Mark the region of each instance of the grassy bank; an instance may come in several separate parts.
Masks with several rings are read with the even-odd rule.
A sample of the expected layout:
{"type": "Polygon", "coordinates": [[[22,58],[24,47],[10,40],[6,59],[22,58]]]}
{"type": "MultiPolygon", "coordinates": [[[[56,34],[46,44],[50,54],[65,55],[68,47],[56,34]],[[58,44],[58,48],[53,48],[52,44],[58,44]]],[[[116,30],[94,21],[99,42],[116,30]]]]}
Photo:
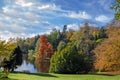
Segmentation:
{"type": "Polygon", "coordinates": [[[103,74],[105,75],[101,74],[68,74],[70,75],[66,74],[32,74],[18,73],[11,73],[10,72],[9,77],[8,79],[3,78],[5,79],[0,79],[1,80],[120,80],[120,75],[109,75],[103,74]]]}

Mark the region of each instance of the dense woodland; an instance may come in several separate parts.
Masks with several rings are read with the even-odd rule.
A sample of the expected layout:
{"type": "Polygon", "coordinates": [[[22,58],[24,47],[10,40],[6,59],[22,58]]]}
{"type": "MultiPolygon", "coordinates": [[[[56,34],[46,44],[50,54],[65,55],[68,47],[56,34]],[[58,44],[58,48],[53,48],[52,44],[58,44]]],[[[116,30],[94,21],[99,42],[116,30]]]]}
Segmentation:
{"type": "Polygon", "coordinates": [[[23,61],[22,55],[26,54],[27,56],[27,60],[32,63],[35,64],[39,71],[43,72],[58,73],[69,73],[71,74],[76,73],[80,73],[99,72],[115,72],[120,70],[120,7],[119,9],[120,1],[116,0],[116,5],[112,7],[111,8],[115,10],[115,19],[108,24],[107,26],[103,27],[90,26],[89,23],[85,22],[84,25],[79,27],[79,30],[67,29],[67,25],[64,25],[62,31],[58,30],[54,28],[50,34],[38,35],[34,37],[25,39],[21,38],[13,39],[7,42],[3,41],[0,41],[0,67],[4,67],[4,72],[14,71],[14,69],[18,67],[17,66],[22,64],[22,59],[23,61]]]}

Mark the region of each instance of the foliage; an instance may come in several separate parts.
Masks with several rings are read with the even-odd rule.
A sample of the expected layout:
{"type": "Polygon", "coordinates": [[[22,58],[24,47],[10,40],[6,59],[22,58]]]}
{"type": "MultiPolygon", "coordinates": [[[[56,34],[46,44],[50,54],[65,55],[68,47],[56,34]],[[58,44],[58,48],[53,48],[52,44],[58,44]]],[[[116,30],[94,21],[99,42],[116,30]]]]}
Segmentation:
{"type": "Polygon", "coordinates": [[[9,70],[14,71],[15,68],[17,68],[17,66],[22,64],[22,54],[20,49],[19,46],[15,48],[11,54],[10,59],[11,60],[8,60],[4,59],[3,63],[4,63],[3,67],[5,68],[3,69],[8,69],[8,71],[11,71],[9,70]]]}
{"type": "Polygon", "coordinates": [[[60,32],[58,30],[54,29],[53,30],[50,34],[49,36],[48,34],[48,39],[51,44],[53,45],[53,49],[56,50],[57,50],[57,47],[59,43],[59,37],[58,36],[60,32]]]}
{"type": "Polygon", "coordinates": [[[119,45],[120,41],[120,37],[115,37],[117,38],[112,38],[105,40],[102,44],[97,47],[96,48],[94,52],[95,52],[96,59],[95,64],[94,64],[96,69],[102,71],[118,71],[120,67],[120,61],[119,63],[120,59],[119,57],[120,57],[119,51],[120,53],[120,43],[119,45]]]}
{"type": "Polygon", "coordinates": [[[120,27],[114,27],[110,25],[107,30],[107,32],[108,38],[95,48],[95,51],[94,49],[96,59],[94,64],[95,68],[96,69],[100,71],[118,71],[120,67],[120,61],[119,63],[120,59],[119,61],[120,53],[119,55],[120,49],[120,43],[119,45],[120,41],[120,34],[119,36],[120,32],[120,27]]]}
{"type": "Polygon", "coordinates": [[[8,67],[5,67],[6,65],[10,64],[11,65],[10,61],[14,58],[13,52],[16,47],[16,44],[12,42],[10,42],[0,41],[0,67],[4,67],[4,71],[2,72],[4,73],[3,76],[3,77],[7,77],[9,73],[9,71],[8,67]]]}
{"type": "Polygon", "coordinates": [[[48,40],[47,36],[43,35],[41,35],[40,40],[40,45],[37,56],[37,63],[39,67],[37,68],[41,67],[41,64],[39,63],[45,63],[45,62],[49,64],[51,56],[53,55],[53,47],[48,41],[48,40]]]}
{"type": "Polygon", "coordinates": [[[33,49],[29,50],[28,51],[28,61],[31,63],[36,65],[36,58],[40,45],[40,40],[38,39],[35,45],[36,46],[34,50],[33,49]]]}
{"type": "Polygon", "coordinates": [[[120,20],[120,0],[115,0],[115,5],[114,5],[110,8],[115,10],[115,20],[120,20]]]}
{"type": "Polygon", "coordinates": [[[115,38],[116,37],[120,35],[120,26],[117,27],[113,26],[110,25],[107,30],[107,32],[108,38],[113,37],[115,38]]]}
{"type": "Polygon", "coordinates": [[[69,29],[69,30],[66,34],[66,35],[67,40],[71,40],[70,39],[74,33],[75,31],[71,29],[69,29]]]}
{"type": "Polygon", "coordinates": [[[86,22],[84,26],[84,27],[78,31],[78,33],[73,35],[73,36],[78,35],[79,38],[75,38],[77,39],[72,41],[76,43],[75,44],[77,48],[78,51],[83,51],[84,54],[88,55],[92,54],[92,50],[93,50],[96,44],[95,40],[93,38],[93,34],[92,36],[93,32],[91,34],[91,30],[94,28],[90,28],[90,27],[86,22]]]}
{"type": "Polygon", "coordinates": [[[82,73],[80,72],[87,73],[89,70],[90,66],[88,66],[90,63],[88,61],[87,55],[86,57],[82,52],[77,52],[77,50],[75,46],[73,45],[75,44],[71,44],[71,43],[67,45],[66,48],[65,48],[60,51],[55,53],[53,57],[51,59],[50,72],[57,73],[82,73]]]}
{"type": "Polygon", "coordinates": [[[14,43],[8,42],[7,43],[4,41],[0,41],[0,56],[1,54],[0,59],[0,63],[2,67],[4,65],[3,61],[4,63],[4,59],[5,60],[9,61],[11,59],[12,53],[16,46],[14,43]]]}
{"type": "Polygon", "coordinates": [[[17,40],[17,43],[18,47],[19,46],[22,51],[22,53],[26,53],[27,55],[29,49],[30,50],[35,50],[36,45],[37,41],[38,40],[40,36],[38,34],[37,36],[30,38],[25,39],[19,38],[17,38],[16,42],[17,40]]]}
{"type": "Polygon", "coordinates": [[[36,54],[34,50],[28,50],[28,60],[32,63],[34,63],[35,59],[35,54],[36,54]]]}
{"type": "Polygon", "coordinates": [[[51,35],[48,35],[48,39],[49,41],[53,46],[54,51],[57,51],[57,47],[61,41],[67,41],[66,38],[67,29],[67,25],[64,25],[62,32],[61,32],[55,28],[56,29],[52,29],[54,30],[49,34],[51,35]]]}
{"type": "Polygon", "coordinates": [[[57,51],[59,52],[60,51],[66,47],[66,43],[62,41],[61,41],[57,47],[57,51]]]}

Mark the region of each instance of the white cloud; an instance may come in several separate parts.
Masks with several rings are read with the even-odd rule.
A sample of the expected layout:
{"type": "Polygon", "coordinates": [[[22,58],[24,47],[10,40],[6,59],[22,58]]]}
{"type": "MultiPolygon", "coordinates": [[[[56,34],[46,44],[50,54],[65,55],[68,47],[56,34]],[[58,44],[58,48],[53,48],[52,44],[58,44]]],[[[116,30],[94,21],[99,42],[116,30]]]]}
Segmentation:
{"type": "Polygon", "coordinates": [[[18,15],[19,11],[9,8],[11,7],[6,6],[2,8],[4,14],[11,15],[18,15]]]}
{"type": "Polygon", "coordinates": [[[68,31],[69,29],[78,30],[80,26],[80,25],[76,23],[72,23],[74,24],[68,24],[67,27],[68,31]]]}
{"type": "Polygon", "coordinates": [[[67,15],[67,16],[71,18],[82,19],[91,19],[91,16],[84,11],[83,12],[75,13],[77,12],[72,12],[67,15]]]}
{"type": "Polygon", "coordinates": [[[40,10],[60,10],[60,7],[59,7],[54,4],[44,4],[46,5],[42,5],[37,8],[40,10]]]}
{"type": "Polygon", "coordinates": [[[101,22],[105,23],[110,21],[112,19],[104,15],[101,15],[97,17],[96,16],[95,20],[101,22]]]}
{"type": "Polygon", "coordinates": [[[11,38],[18,38],[16,37],[22,38],[33,37],[38,34],[32,34],[20,33],[15,33],[8,31],[1,31],[0,34],[0,40],[7,40],[7,41],[11,38]]]}
{"type": "MultiPolygon", "coordinates": [[[[97,27],[99,26],[95,23],[91,22],[87,22],[89,26],[93,27],[97,27]]],[[[85,25],[85,23],[81,23],[80,26],[80,27],[84,27],[85,25]]]]}
{"type": "Polygon", "coordinates": [[[34,5],[35,3],[27,1],[28,0],[15,0],[15,2],[16,4],[21,6],[24,7],[29,7],[34,5]]]}

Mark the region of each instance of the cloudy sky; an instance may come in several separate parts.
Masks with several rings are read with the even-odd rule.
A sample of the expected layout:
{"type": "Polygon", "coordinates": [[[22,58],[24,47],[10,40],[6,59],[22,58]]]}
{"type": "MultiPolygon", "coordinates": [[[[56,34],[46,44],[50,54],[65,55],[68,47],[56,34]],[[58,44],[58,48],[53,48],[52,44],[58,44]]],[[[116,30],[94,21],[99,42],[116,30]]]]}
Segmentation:
{"type": "Polygon", "coordinates": [[[110,10],[110,8],[109,7],[114,4],[114,0],[0,0],[0,38],[5,39],[7,39],[11,37],[31,37],[37,34],[49,33],[53,27],[54,28],[61,29],[65,24],[69,26],[67,27],[70,28],[78,29],[79,26],[85,21],[93,22],[91,23],[94,24],[98,26],[103,26],[107,23],[113,19],[114,11],[110,10]]]}

